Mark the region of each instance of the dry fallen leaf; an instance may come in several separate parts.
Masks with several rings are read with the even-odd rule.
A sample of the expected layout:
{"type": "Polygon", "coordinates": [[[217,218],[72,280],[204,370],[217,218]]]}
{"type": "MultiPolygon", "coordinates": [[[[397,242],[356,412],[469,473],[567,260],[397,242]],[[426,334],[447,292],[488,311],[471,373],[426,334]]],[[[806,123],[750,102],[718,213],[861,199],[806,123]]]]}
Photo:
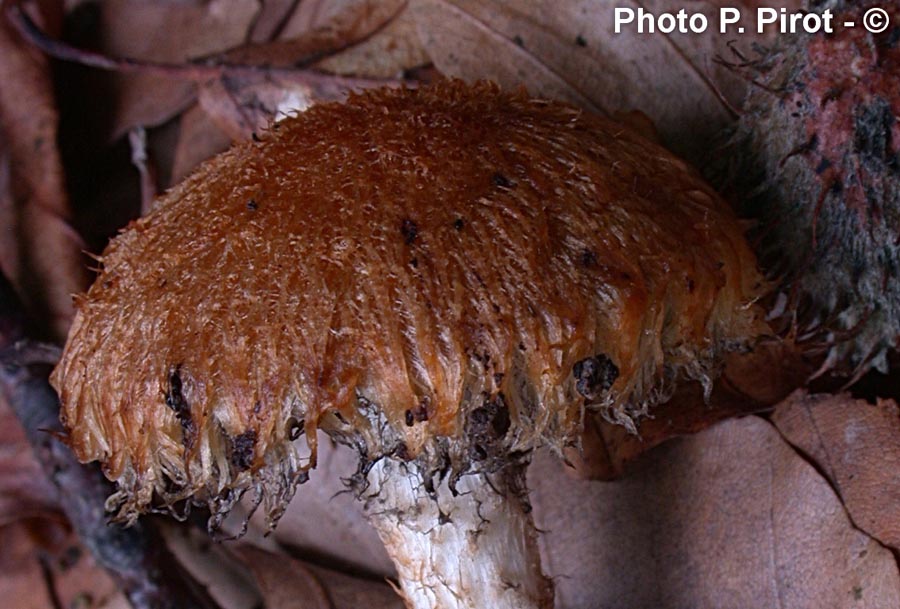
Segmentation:
{"type": "Polygon", "coordinates": [[[195,580],[206,589],[221,609],[257,609],[260,605],[260,597],[252,583],[250,574],[230,556],[224,544],[213,541],[204,530],[198,527],[185,526],[170,520],[160,520],[159,526],[167,547],[178,562],[195,580]]]}
{"type": "Polygon", "coordinates": [[[270,68],[310,67],[321,58],[332,55],[363,41],[378,33],[391,23],[402,12],[406,4],[405,0],[385,0],[377,3],[366,0],[343,0],[323,3],[319,2],[304,2],[299,4],[291,14],[283,17],[285,23],[279,29],[278,38],[260,43],[254,43],[233,49],[222,55],[220,59],[227,63],[249,65],[270,68]]]}
{"type": "Polygon", "coordinates": [[[407,9],[399,12],[385,25],[372,33],[359,43],[352,45],[343,51],[327,57],[316,63],[315,67],[326,72],[338,74],[364,76],[371,78],[399,78],[406,71],[429,62],[429,58],[420,40],[416,23],[411,11],[407,9]]]}
{"type": "MultiPolygon", "coordinates": [[[[412,5],[421,39],[431,59],[443,73],[469,80],[488,78],[509,87],[524,85],[534,94],[568,101],[589,110],[608,114],[638,109],[652,118],[668,146],[693,161],[703,159],[713,139],[734,119],[729,106],[739,106],[746,84],[739,74],[716,63],[715,58],[735,59],[730,43],[750,54],[749,45],[765,40],[753,35],[748,11],[747,34],[736,37],[721,36],[714,26],[705,34],[667,35],[638,34],[633,27],[614,34],[614,8],[645,8],[657,14],[669,10],[712,15],[717,12],[717,3],[705,0],[622,0],[614,3],[577,0],[563,3],[547,0],[524,3],[513,0],[416,0],[412,5]]],[[[778,7],[799,5],[798,0],[771,4],[778,7]]]]}
{"type": "Polygon", "coordinates": [[[261,592],[267,609],[332,609],[332,604],[323,585],[309,568],[301,562],[282,555],[270,552],[244,544],[234,550],[254,577],[261,592]]]}
{"type": "Polygon", "coordinates": [[[44,609],[51,608],[92,609],[127,609],[127,603],[103,570],[97,566],[84,548],[77,544],[77,540],[72,536],[52,548],[44,548],[25,523],[0,527],[0,595],[4,609],[44,609]]]}
{"type": "Polygon", "coordinates": [[[222,130],[218,128],[208,115],[199,105],[195,105],[183,113],[179,119],[180,124],[178,139],[174,153],[173,166],[171,172],[171,185],[179,182],[192,172],[201,162],[227,149],[232,141],[222,130]]]}
{"type": "Polygon", "coordinates": [[[0,171],[0,176],[8,176],[8,194],[4,197],[3,218],[7,223],[0,237],[4,242],[0,249],[4,256],[0,265],[18,289],[34,318],[48,334],[59,340],[65,338],[73,313],[71,294],[82,290],[87,284],[86,259],[81,255],[85,245],[70,223],[70,212],[60,157],[56,146],[58,121],[49,66],[47,60],[13,34],[4,21],[0,26],[0,144],[7,151],[0,156],[8,165],[0,171]]]}
{"type": "Polygon", "coordinates": [[[4,227],[0,231],[0,268],[7,277],[14,277],[19,265],[19,254],[18,239],[13,228],[17,223],[17,213],[15,201],[12,193],[11,174],[11,161],[9,148],[1,131],[0,134],[0,227],[4,227]]]}
{"type": "Polygon", "coordinates": [[[251,31],[249,42],[254,43],[264,43],[277,38],[283,29],[287,20],[300,4],[299,0],[261,0],[261,8],[254,21],[251,31]]]}
{"type": "MultiPolygon", "coordinates": [[[[113,56],[177,63],[213,54],[242,44],[259,10],[258,3],[241,0],[188,0],[180,2],[146,2],[139,0],[108,0],[101,4],[101,50],[113,56]]],[[[153,126],[161,124],[188,106],[194,98],[195,84],[190,80],[140,73],[116,76],[116,109],[112,130],[112,140],[136,126],[153,126]]]]}
{"type": "Polygon", "coordinates": [[[344,40],[359,40],[377,29],[389,20],[403,8],[407,0],[308,0],[300,3],[285,22],[280,38],[285,39],[296,38],[315,30],[331,30],[343,32],[344,40]]]}
{"type": "Polygon", "coordinates": [[[771,425],[756,416],[722,423],[689,438],[675,440],[643,456],[626,478],[615,482],[582,481],[559,475],[560,465],[546,453],[538,456],[529,473],[536,524],[544,532],[541,539],[544,568],[555,579],[557,607],[568,609],[605,607],[718,609],[726,607],[781,607],[794,609],[883,608],[900,606],[900,576],[897,563],[891,552],[853,526],[839,500],[826,481],[782,439],[771,425]]]}
{"type": "Polygon", "coordinates": [[[291,113],[304,110],[314,103],[343,100],[351,91],[372,87],[380,84],[375,81],[359,79],[343,79],[309,72],[295,73],[287,72],[273,73],[262,71],[259,72],[229,75],[210,81],[199,91],[199,104],[219,129],[235,140],[247,139],[254,133],[270,127],[273,121],[291,113]]]}
{"type": "Polygon", "coordinates": [[[773,422],[788,441],[814,462],[836,489],[856,525],[886,545],[900,552],[900,416],[900,408],[893,400],[879,400],[874,405],[845,395],[810,395],[799,390],[778,407],[772,418],[773,422]]]}
{"type": "Polygon", "coordinates": [[[259,66],[258,70],[225,71],[221,77],[207,81],[200,89],[199,103],[216,125],[233,139],[244,139],[267,126],[281,115],[303,110],[314,103],[343,99],[349,91],[386,84],[376,79],[395,76],[404,69],[419,64],[423,55],[413,38],[415,32],[408,17],[398,26],[394,25],[400,15],[405,14],[405,1],[399,0],[378,3],[350,0],[345,2],[303,3],[287,18],[280,39],[262,44],[250,44],[232,50],[219,59],[227,63],[259,66]],[[348,79],[334,78],[323,72],[347,73],[355,77],[348,79]],[[315,70],[291,71],[294,67],[312,68],[315,70]],[[376,56],[381,60],[377,63],[370,61],[376,56]]]}
{"type": "Polygon", "coordinates": [[[16,416],[2,398],[0,398],[0,527],[22,519],[41,517],[60,518],[57,506],[57,492],[51,483],[46,479],[38,462],[35,457],[16,416]]]}
{"type": "Polygon", "coordinates": [[[267,609],[355,609],[362,606],[371,609],[403,609],[404,605],[398,593],[384,581],[357,578],[335,571],[307,564],[280,553],[268,551],[249,544],[242,544],[234,550],[253,574],[260,589],[267,609]]]}

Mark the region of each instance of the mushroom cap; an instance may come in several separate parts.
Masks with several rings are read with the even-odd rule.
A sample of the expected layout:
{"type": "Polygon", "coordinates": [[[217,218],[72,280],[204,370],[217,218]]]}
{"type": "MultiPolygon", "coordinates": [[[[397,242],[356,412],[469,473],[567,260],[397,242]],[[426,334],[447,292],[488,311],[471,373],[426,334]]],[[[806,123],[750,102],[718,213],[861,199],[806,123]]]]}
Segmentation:
{"type": "Polygon", "coordinates": [[[493,85],[449,81],[417,89],[380,89],[353,96],[345,103],[314,106],[208,162],[108,244],[96,282],[77,302],[78,314],[52,381],[60,394],[69,443],[81,460],[100,460],[121,489],[110,501],[125,520],[159,503],[170,505],[191,495],[222,511],[250,487],[275,519],[314,460],[316,428],[355,444],[369,461],[387,454],[430,462],[436,470],[500,467],[506,456],[548,442],[558,447],[575,441],[587,408],[628,424],[664,395],[678,375],[709,381],[721,351],[744,346],[763,331],[755,301],[764,286],[739,225],[725,204],[685,163],[627,128],[565,105],[501,91],[493,85]],[[302,423],[312,454],[303,458],[293,441],[302,423]]]}

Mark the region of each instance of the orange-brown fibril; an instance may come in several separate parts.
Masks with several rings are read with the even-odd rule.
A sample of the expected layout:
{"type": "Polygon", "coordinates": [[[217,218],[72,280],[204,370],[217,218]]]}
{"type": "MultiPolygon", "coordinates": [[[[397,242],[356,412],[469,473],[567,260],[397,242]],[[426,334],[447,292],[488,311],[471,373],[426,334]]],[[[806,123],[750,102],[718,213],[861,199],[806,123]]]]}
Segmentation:
{"type": "Polygon", "coordinates": [[[317,429],[357,448],[363,462],[354,484],[395,561],[404,594],[412,607],[544,607],[552,603],[552,587],[542,573],[523,478],[531,450],[545,443],[557,449],[576,442],[587,410],[631,426],[682,377],[710,384],[722,352],[747,347],[764,329],[754,302],[764,287],[739,225],[720,199],[683,162],[624,127],[565,106],[494,88],[451,81],[415,90],[375,90],[351,97],[347,103],[316,106],[210,161],[109,244],[96,283],[78,301],[78,314],[53,382],[59,391],[71,447],[83,461],[100,460],[120,488],[109,504],[126,521],[146,510],[186,499],[208,504],[219,518],[249,488],[274,522],[314,462],[317,429]],[[304,435],[312,456],[301,456],[299,435],[304,435]]]}

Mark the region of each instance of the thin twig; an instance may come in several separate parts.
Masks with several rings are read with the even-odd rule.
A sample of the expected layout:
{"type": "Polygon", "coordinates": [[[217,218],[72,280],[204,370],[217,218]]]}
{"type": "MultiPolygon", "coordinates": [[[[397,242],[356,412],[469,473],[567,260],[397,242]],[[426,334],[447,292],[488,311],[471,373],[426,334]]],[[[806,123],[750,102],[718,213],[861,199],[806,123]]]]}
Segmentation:
{"type": "Polygon", "coordinates": [[[391,79],[377,79],[348,77],[307,69],[212,61],[205,63],[192,62],[180,63],[157,62],[126,57],[112,57],[104,54],[75,47],[47,35],[15,2],[7,8],[7,18],[22,38],[46,54],[54,58],[104,70],[125,73],[141,73],[202,82],[218,79],[224,76],[243,77],[264,74],[278,76],[305,83],[314,89],[325,86],[350,90],[399,85],[406,81],[391,79]]]}
{"type": "Polygon", "coordinates": [[[138,171],[140,178],[141,208],[141,215],[146,215],[150,209],[158,193],[157,188],[157,173],[155,165],[148,156],[146,130],[141,126],[136,126],[129,131],[128,138],[131,149],[131,159],[132,163],[138,171]]]}
{"type": "Polygon", "coordinates": [[[141,522],[129,528],[107,524],[104,502],[112,489],[96,466],[82,466],[60,439],[63,433],[59,420],[59,400],[48,380],[48,375],[59,352],[58,348],[29,340],[24,329],[25,317],[8,280],[0,273],[0,392],[18,418],[44,472],[58,491],[60,506],[84,545],[92,552],[96,561],[108,571],[135,609],[215,609],[217,605],[205,590],[182,569],[168,551],[162,539],[151,523],[141,522]]]}
{"type": "Polygon", "coordinates": [[[65,609],[57,590],[54,575],[48,557],[42,554],[38,558],[38,564],[49,600],[50,600],[52,609],[65,609]]]}

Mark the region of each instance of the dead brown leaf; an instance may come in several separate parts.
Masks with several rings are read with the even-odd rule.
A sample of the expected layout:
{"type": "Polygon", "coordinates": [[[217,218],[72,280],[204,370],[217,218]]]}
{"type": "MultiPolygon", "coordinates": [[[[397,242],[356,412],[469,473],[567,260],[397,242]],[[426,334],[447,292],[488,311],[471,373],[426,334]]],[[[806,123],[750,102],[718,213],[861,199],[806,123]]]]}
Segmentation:
{"type": "Polygon", "coordinates": [[[900,416],[900,408],[893,400],[879,400],[874,405],[845,395],[811,395],[798,391],[778,407],[773,416],[773,422],[788,441],[810,458],[829,480],[839,494],[856,526],[900,552],[900,416]]]}
{"type": "Polygon", "coordinates": [[[699,434],[667,443],[642,457],[628,477],[612,483],[575,480],[559,474],[559,464],[545,453],[538,456],[529,473],[535,517],[540,530],[544,570],[555,578],[557,606],[567,609],[606,607],[718,609],[724,607],[772,607],[822,609],[854,607],[884,608],[900,606],[900,576],[895,558],[888,550],[853,526],[835,493],[824,479],[784,441],[770,424],[754,416],[722,423],[699,434]]]}
{"type": "Polygon", "coordinates": [[[225,545],[213,541],[204,530],[191,526],[185,526],[170,520],[159,522],[160,530],[168,548],[179,563],[196,581],[205,588],[221,609],[258,609],[261,599],[252,582],[250,574],[232,558],[225,545]]]}
{"type": "Polygon", "coordinates": [[[36,319],[56,339],[65,338],[73,313],[71,295],[87,286],[83,241],[70,224],[70,211],[59,153],[56,146],[58,121],[48,63],[44,57],[19,40],[4,22],[0,27],[0,145],[6,149],[5,157],[8,164],[0,173],[7,176],[8,189],[3,209],[6,230],[1,234],[3,258],[0,262],[36,319]]]}
{"type": "Polygon", "coordinates": [[[104,571],[95,564],[84,548],[77,544],[77,540],[71,536],[52,549],[43,546],[32,525],[28,523],[0,527],[0,574],[0,598],[5,609],[46,609],[50,607],[59,607],[85,609],[127,609],[127,603],[104,571]]]}
{"type": "Polygon", "coordinates": [[[208,81],[200,90],[199,103],[216,125],[233,139],[243,139],[266,127],[281,114],[302,110],[314,103],[343,99],[350,90],[390,84],[377,79],[395,76],[404,69],[420,63],[423,56],[410,18],[397,22],[406,13],[404,0],[377,3],[356,0],[341,2],[301,3],[287,19],[281,33],[281,39],[263,44],[252,44],[232,50],[220,58],[224,63],[260,66],[257,71],[225,72],[221,78],[208,81]],[[292,73],[290,67],[315,67],[315,72],[292,73]],[[346,79],[330,76],[327,72],[351,74],[359,78],[346,79]]]}
{"type": "Polygon", "coordinates": [[[286,22],[280,37],[285,40],[299,37],[315,30],[330,29],[343,32],[346,40],[360,40],[383,25],[403,8],[408,0],[308,0],[300,3],[286,22]]]}
{"type": "Polygon", "coordinates": [[[778,404],[799,387],[804,386],[816,368],[816,364],[805,357],[800,349],[790,341],[773,340],[769,342],[761,342],[749,353],[734,352],[727,355],[722,377],[719,382],[729,387],[733,393],[743,396],[747,399],[769,406],[778,404]]]}
{"type": "Polygon", "coordinates": [[[327,2],[304,2],[299,4],[294,12],[286,17],[278,39],[261,44],[251,44],[232,50],[220,57],[224,62],[272,67],[309,67],[318,60],[353,46],[379,32],[395,20],[405,7],[406,0],[387,0],[383,2],[372,2],[368,0],[343,0],[327,2]]]}
{"type": "Polygon", "coordinates": [[[313,566],[292,558],[282,553],[272,552],[247,544],[243,544],[234,550],[254,575],[268,609],[355,609],[362,606],[371,609],[403,609],[404,605],[399,595],[385,582],[360,579],[335,571],[313,566]]]}
{"type": "Polygon", "coordinates": [[[285,556],[263,550],[250,545],[240,545],[234,551],[253,575],[261,592],[267,609],[332,609],[332,604],[324,587],[312,571],[301,562],[285,556]]]}
{"type": "Polygon", "coordinates": [[[351,46],[339,53],[326,57],[317,63],[315,67],[329,73],[362,76],[373,78],[400,78],[404,72],[429,62],[429,57],[421,43],[416,23],[411,10],[404,10],[400,12],[383,27],[364,40],[351,46]]]}
{"type": "Polygon", "coordinates": [[[14,277],[20,265],[20,261],[18,242],[10,228],[17,225],[17,212],[14,198],[12,192],[11,175],[11,161],[9,148],[0,133],[0,226],[6,227],[0,237],[0,268],[7,277],[14,277]]]}
{"type": "Polygon", "coordinates": [[[362,79],[349,79],[310,72],[274,72],[258,71],[224,76],[209,83],[200,90],[199,104],[209,115],[218,128],[234,140],[248,139],[254,133],[269,127],[272,122],[282,116],[305,109],[314,103],[343,100],[349,92],[380,85],[386,83],[362,79]]]}
{"type": "Polygon", "coordinates": [[[4,400],[0,398],[0,527],[18,520],[39,517],[60,518],[57,505],[57,493],[54,487],[46,478],[16,417],[4,400]]]}
{"type": "Polygon", "coordinates": [[[250,36],[249,42],[257,44],[270,41],[278,37],[291,15],[297,8],[300,0],[261,0],[262,6],[254,21],[250,36]]]}
{"type": "MultiPolygon", "coordinates": [[[[760,42],[748,20],[746,35],[731,37],[720,35],[715,25],[705,34],[669,35],[640,35],[633,29],[614,34],[614,8],[645,8],[657,14],[668,10],[717,15],[716,3],[705,0],[624,0],[614,3],[599,3],[592,0],[518,2],[514,0],[419,0],[412,5],[423,45],[438,68],[446,74],[469,80],[492,79],[507,87],[523,85],[534,94],[567,101],[589,110],[608,114],[639,109],[654,120],[666,144],[690,160],[702,159],[717,134],[734,119],[729,106],[739,106],[747,83],[736,73],[715,62],[716,57],[735,59],[730,43],[750,54],[749,45],[760,42]]],[[[798,0],[790,0],[788,7],[799,4],[798,0]]],[[[781,7],[785,2],[770,4],[781,7]]]]}
{"type": "MultiPolygon", "coordinates": [[[[258,3],[241,0],[191,0],[180,2],[146,2],[139,0],[109,0],[101,4],[101,50],[110,55],[163,62],[178,63],[224,51],[243,43],[259,10],[258,3]]],[[[155,126],[167,121],[189,105],[195,97],[195,86],[191,80],[139,73],[115,76],[116,90],[116,109],[112,132],[113,140],[136,126],[155,126]]]]}
{"type": "Polygon", "coordinates": [[[195,105],[183,113],[180,118],[178,141],[175,148],[171,180],[172,184],[178,183],[188,175],[203,161],[227,149],[231,142],[230,138],[220,129],[216,125],[209,116],[199,105],[195,105]]]}

